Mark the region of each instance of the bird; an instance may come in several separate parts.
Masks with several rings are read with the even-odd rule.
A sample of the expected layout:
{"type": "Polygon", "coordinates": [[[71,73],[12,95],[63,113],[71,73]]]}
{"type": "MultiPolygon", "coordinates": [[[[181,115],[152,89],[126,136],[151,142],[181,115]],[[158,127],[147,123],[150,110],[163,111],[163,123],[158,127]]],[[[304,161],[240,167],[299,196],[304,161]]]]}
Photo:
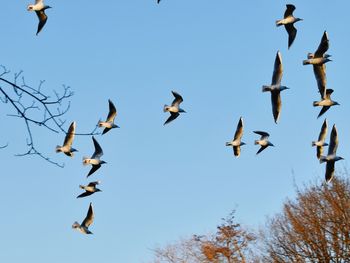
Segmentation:
{"type": "Polygon", "coordinates": [[[117,115],[117,111],[112,101],[109,98],[109,112],[107,118],[105,122],[101,121],[98,122],[98,126],[101,127],[105,127],[105,128],[102,133],[103,134],[107,133],[110,130],[114,128],[119,128],[119,126],[114,123],[114,120],[117,115]]]}
{"type": "Polygon", "coordinates": [[[309,65],[309,64],[313,65],[313,69],[314,73],[317,83],[318,89],[322,99],[325,98],[326,94],[326,67],[325,63],[326,63],[333,60],[330,59],[331,55],[327,54],[326,53],[329,48],[329,43],[328,34],[325,30],[324,32],[321,41],[315,53],[308,53],[307,57],[309,58],[303,61],[303,65],[309,65]]]}
{"type": "Polygon", "coordinates": [[[345,159],[341,157],[336,155],[336,153],[338,146],[338,137],[336,125],[334,124],[331,131],[329,147],[328,148],[328,155],[326,156],[321,156],[320,159],[320,163],[326,162],[326,168],[325,177],[326,183],[328,183],[333,179],[335,168],[335,162],[341,160],[345,159]]]}
{"type": "Polygon", "coordinates": [[[163,125],[165,125],[176,119],[180,114],[181,113],[186,113],[186,111],[179,107],[180,103],[184,102],[183,101],[183,99],[181,95],[174,91],[171,91],[173,95],[175,98],[172,103],[171,106],[165,105],[164,106],[163,111],[165,112],[169,112],[170,114],[169,118],[167,119],[163,125]]]}
{"type": "Polygon", "coordinates": [[[84,157],[83,158],[83,165],[87,165],[91,164],[92,166],[92,167],[87,176],[88,177],[91,175],[101,167],[101,165],[106,163],[105,161],[101,160],[100,159],[103,154],[103,151],[101,147],[95,138],[92,135],[93,144],[94,142],[95,151],[91,157],[92,158],[84,157]]]}
{"type": "Polygon", "coordinates": [[[61,152],[62,152],[68,156],[71,157],[73,157],[74,153],[72,152],[77,152],[77,150],[71,147],[74,139],[76,126],[76,122],[74,120],[70,125],[67,133],[66,134],[64,141],[63,146],[56,146],[56,153],[61,152]]]}
{"type": "Polygon", "coordinates": [[[326,136],[328,128],[327,119],[325,119],[321,128],[321,130],[319,134],[318,141],[314,141],[312,142],[312,146],[316,146],[317,150],[317,151],[316,155],[319,160],[323,153],[323,147],[328,145],[325,141],[326,136]]]}
{"type": "Polygon", "coordinates": [[[281,82],[283,74],[283,69],[281,53],[278,51],[276,55],[274,66],[274,69],[272,77],[272,81],[270,86],[264,85],[262,88],[262,92],[271,92],[271,96],[272,110],[275,123],[277,124],[277,123],[279,119],[282,105],[280,93],[282,91],[289,88],[285,86],[281,86],[281,82]]]}
{"type": "Polygon", "coordinates": [[[95,182],[91,182],[86,186],[81,185],[79,186],[80,188],[85,190],[85,192],[76,197],[79,198],[80,198],[92,195],[93,194],[96,192],[100,192],[101,190],[97,188],[96,189],[96,185],[100,184],[100,181],[93,181],[95,182]]]}
{"type": "Polygon", "coordinates": [[[258,154],[263,151],[263,150],[269,146],[274,146],[268,139],[270,135],[269,134],[269,133],[262,131],[252,131],[255,133],[261,136],[262,137],[258,140],[255,140],[254,144],[256,145],[260,145],[261,146],[257,153],[255,154],[258,154]]]}
{"type": "Polygon", "coordinates": [[[161,0],[157,0],[157,4],[159,4],[161,0]]]}
{"type": "Polygon", "coordinates": [[[313,104],[314,107],[318,106],[322,106],[322,108],[317,118],[318,118],[324,114],[330,107],[336,105],[341,105],[337,102],[332,100],[331,97],[332,92],[333,94],[333,89],[326,89],[326,94],[324,98],[319,101],[314,101],[313,104]]]}
{"type": "Polygon", "coordinates": [[[27,10],[30,11],[35,11],[38,17],[39,21],[38,27],[36,35],[38,35],[46,23],[48,18],[46,14],[45,15],[45,10],[51,8],[51,6],[49,6],[45,5],[43,0],[36,0],[35,3],[36,4],[30,4],[27,6],[27,10]]]}
{"type": "Polygon", "coordinates": [[[94,234],[87,228],[93,223],[94,219],[94,215],[92,203],[90,203],[88,211],[86,216],[82,223],[80,225],[78,222],[74,222],[72,226],[73,229],[75,229],[84,234],[94,234]]]}
{"type": "Polygon", "coordinates": [[[293,15],[294,10],[296,9],[295,6],[291,4],[287,4],[286,7],[287,8],[284,14],[284,18],[276,21],[276,26],[278,27],[284,25],[289,37],[288,38],[288,50],[296,38],[297,30],[294,26],[294,23],[304,20],[300,18],[295,18],[293,15]]]}
{"type": "Polygon", "coordinates": [[[226,142],[226,146],[231,146],[233,147],[234,155],[239,158],[241,150],[240,147],[241,146],[247,144],[241,141],[241,140],[243,133],[243,120],[241,116],[240,119],[237,125],[236,131],[234,137],[232,141],[228,142],[226,142]]]}

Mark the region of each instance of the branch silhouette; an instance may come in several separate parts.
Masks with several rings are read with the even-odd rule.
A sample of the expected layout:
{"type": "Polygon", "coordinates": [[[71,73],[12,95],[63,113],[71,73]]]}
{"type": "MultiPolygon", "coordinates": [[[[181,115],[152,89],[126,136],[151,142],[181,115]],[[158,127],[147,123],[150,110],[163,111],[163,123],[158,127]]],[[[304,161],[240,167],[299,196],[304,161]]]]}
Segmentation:
{"type": "MultiPolygon", "coordinates": [[[[21,156],[36,155],[48,162],[62,168],[64,167],[64,165],[54,161],[46,155],[42,154],[40,150],[36,147],[33,126],[43,127],[54,133],[67,133],[63,126],[67,120],[63,119],[70,108],[70,99],[74,94],[70,87],[63,85],[63,88],[61,92],[54,90],[51,96],[43,90],[43,88],[45,81],[40,81],[40,82],[37,88],[27,85],[23,76],[23,71],[14,74],[14,80],[11,81],[6,77],[11,73],[6,67],[1,65],[0,68],[0,101],[5,104],[8,104],[16,113],[7,115],[9,116],[22,119],[25,124],[27,135],[26,143],[27,147],[27,151],[14,155],[17,156],[21,156]]],[[[75,133],[75,135],[87,136],[90,135],[96,135],[97,124],[92,131],[87,133],[75,133]]],[[[0,149],[7,147],[9,145],[0,146],[0,149]]]]}

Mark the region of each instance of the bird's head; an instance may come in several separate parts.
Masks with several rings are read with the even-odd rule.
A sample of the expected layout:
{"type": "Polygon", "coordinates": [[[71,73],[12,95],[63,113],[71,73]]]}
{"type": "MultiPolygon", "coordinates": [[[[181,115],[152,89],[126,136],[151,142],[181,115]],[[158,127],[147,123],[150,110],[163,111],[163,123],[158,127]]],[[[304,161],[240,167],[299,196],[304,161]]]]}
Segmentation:
{"type": "Polygon", "coordinates": [[[77,222],[74,222],[72,226],[73,229],[77,228],[81,225],[77,222]]]}
{"type": "Polygon", "coordinates": [[[33,11],[34,9],[34,5],[31,4],[27,6],[27,11],[33,11]]]}

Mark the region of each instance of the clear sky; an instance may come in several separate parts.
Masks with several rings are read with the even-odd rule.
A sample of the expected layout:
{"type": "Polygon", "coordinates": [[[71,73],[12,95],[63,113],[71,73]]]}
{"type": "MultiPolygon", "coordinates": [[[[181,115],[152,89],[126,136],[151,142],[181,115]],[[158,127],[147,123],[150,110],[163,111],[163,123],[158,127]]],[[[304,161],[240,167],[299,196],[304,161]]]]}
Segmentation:
{"type": "Polygon", "coordinates": [[[283,27],[277,28],[274,21],[283,17],[286,2],[273,0],[238,1],[226,0],[162,0],[158,6],[155,0],[113,1],[46,1],[54,8],[47,10],[49,20],[39,36],[35,35],[38,21],[36,15],[26,11],[27,1],[6,1],[0,10],[1,24],[0,64],[4,65],[14,73],[23,70],[27,83],[34,86],[44,79],[46,90],[59,89],[62,84],[69,85],[75,93],[71,109],[67,115],[67,125],[74,119],[77,123],[77,132],[89,132],[99,120],[107,116],[109,98],[114,102],[118,111],[117,124],[121,127],[97,138],[104,150],[103,159],[108,163],[88,179],[102,181],[100,188],[104,191],[83,199],[74,198],[81,192],[77,185],[90,182],[85,177],[89,169],[82,166],[82,157],[93,153],[93,145],[90,137],[76,137],[74,145],[79,151],[72,159],[54,152],[55,146],[62,143],[64,135],[52,133],[44,129],[36,129],[36,137],[41,139],[41,150],[56,161],[65,163],[63,170],[35,157],[14,157],[15,153],[26,151],[26,136],[22,121],[5,115],[14,112],[8,105],[0,104],[2,128],[0,144],[10,143],[6,150],[0,150],[2,165],[0,261],[9,263],[110,262],[147,262],[153,257],[150,249],[186,236],[210,232],[234,208],[238,222],[253,229],[265,223],[266,217],[280,210],[285,199],[294,195],[294,186],[324,177],[325,166],[318,163],[311,141],[317,139],[324,117],[317,119],[319,108],[312,107],[312,102],[320,99],[311,66],[301,65],[307,54],[316,50],[324,30],[328,31],[333,62],[327,64],[328,87],[334,89],[333,99],[342,105],[330,109],[324,116],[328,118],[329,128],[336,122],[339,136],[338,154],[347,160],[336,163],[336,169],[348,168],[350,123],[348,119],[350,99],[346,77],[349,72],[349,35],[348,22],[350,3],[344,0],[334,1],[305,0],[293,1],[297,8],[293,14],[305,20],[296,24],[299,32],[291,49],[287,50],[287,34],[283,27]],[[283,106],[279,124],[274,124],[271,110],[270,95],[261,92],[261,85],[270,84],[276,51],[281,50],[284,67],[282,84],[291,88],[282,92],[283,106]],[[185,98],[182,106],[187,112],[164,128],[163,123],[169,115],[162,110],[163,105],[173,100],[171,89],[178,92],[185,98]],[[235,158],[225,142],[232,139],[240,115],[244,118],[244,145],[240,158],[235,158]],[[71,229],[72,222],[84,220],[90,201],[94,204],[95,220],[90,229],[95,235],[83,235],[71,229]],[[253,142],[257,137],[252,130],[269,131],[274,146],[255,156],[258,147],[253,142]]]}

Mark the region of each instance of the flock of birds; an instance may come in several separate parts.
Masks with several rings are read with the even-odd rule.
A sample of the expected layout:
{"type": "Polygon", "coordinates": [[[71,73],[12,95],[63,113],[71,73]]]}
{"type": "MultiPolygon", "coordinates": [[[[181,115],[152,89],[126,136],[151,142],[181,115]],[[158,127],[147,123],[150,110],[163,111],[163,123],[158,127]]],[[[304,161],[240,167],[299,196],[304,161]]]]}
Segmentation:
{"type": "MultiPolygon", "coordinates": [[[[329,47],[329,40],[326,30],[323,34],[320,44],[315,52],[307,54],[307,59],[303,61],[303,65],[312,65],[321,99],[313,103],[313,106],[321,106],[322,108],[318,116],[322,116],[330,107],[340,104],[330,99],[334,89],[326,89],[326,63],[330,61],[331,55],[327,54],[329,47]]],[[[329,145],[325,142],[328,126],[327,121],[325,118],[317,141],[312,142],[312,146],[316,146],[317,150],[316,156],[322,164],[326,161],[326,167],[325,178],[327,183],[331,181],[334,175],[335,167],[335,162],[344,158],[336,155],[338,144],[338,138],[336,126],[334,124],[331,132],[329,145]],[[322,148],[328,145],[328,154],[324,157],[322,148]]],[[[270,92],[273,117],[276,125],[279,119],[282,105],[280,92],[289,88],[281,85],[283,73],[282,54],[278,51],[276,55],[271,85],[264,85],[261,92],[270,92]]],[[[304,19],[293,17],[295,6],[287,3],[284,18],[276,21],[276,26],[284,26],[288,34],[288,49],[292,46],[297,34],[297,30],[294,26],[295,23],[304,19]]],[[[106,162],[101,160],[103,150],[93,135],[92,138],[95,150],[91,157],[83,157],[83,164],[93,166],[87,175],[87,178],[97,171],[106,162]]],[[[170,106],[165,104],[162,111],[171,113],[163,125],[165,125],[175,120],[180,114],[187,112],[179,107],[183,100],[182,96],[178,92],[172,91],[174,99],[170,106]]],[[[56,146],[56,152],[62,152],[71,158],[76,150],[72,146],[75,134],[76,123],[72,122],[69,128],[64,141],[63,146],[56,146]]],[[[44,4],[43,0],[36,0],[34,4],[28,5],[27,10],[36,12],[39,22],[36,35],[40,32],[46,23],[47,17],[44,10],[52,8],[44,4]]],[[[239,158],[241,151],[241,146],[246,144],[242,142],[243,130],[243,118],[241,117],[238,123],[234,137],[231,141],[226,142],[226,146],[232,147],[235,156],[239,158]]],[[[102,135],[114,128],[119,128],[114,122],[117,112],[113,102],[109,99],[109,113],[105,122],[99,121],[98,126],[104,128],[102,135]]],[[[93,234],[88,228],[93,223],[94,215],[92,203],[90,203],[87,215],[81,224],[75,221],[72,227],[85,234],[93,234]]],[[[260,136],[260,139],[254,141],[254,145],[260,145],[257,155],[270,146],[274,146],[269,140],[269,133],[262,131],[253,131],[260,136]]],[[[96,188],[100,181],[94,181],[85,186],[80,185],[81,189],[86,190],[76,198],[89,196],[102,190],[96,188]]],[[[161,0],[157,0],[158,5],[161,0]]]]}

